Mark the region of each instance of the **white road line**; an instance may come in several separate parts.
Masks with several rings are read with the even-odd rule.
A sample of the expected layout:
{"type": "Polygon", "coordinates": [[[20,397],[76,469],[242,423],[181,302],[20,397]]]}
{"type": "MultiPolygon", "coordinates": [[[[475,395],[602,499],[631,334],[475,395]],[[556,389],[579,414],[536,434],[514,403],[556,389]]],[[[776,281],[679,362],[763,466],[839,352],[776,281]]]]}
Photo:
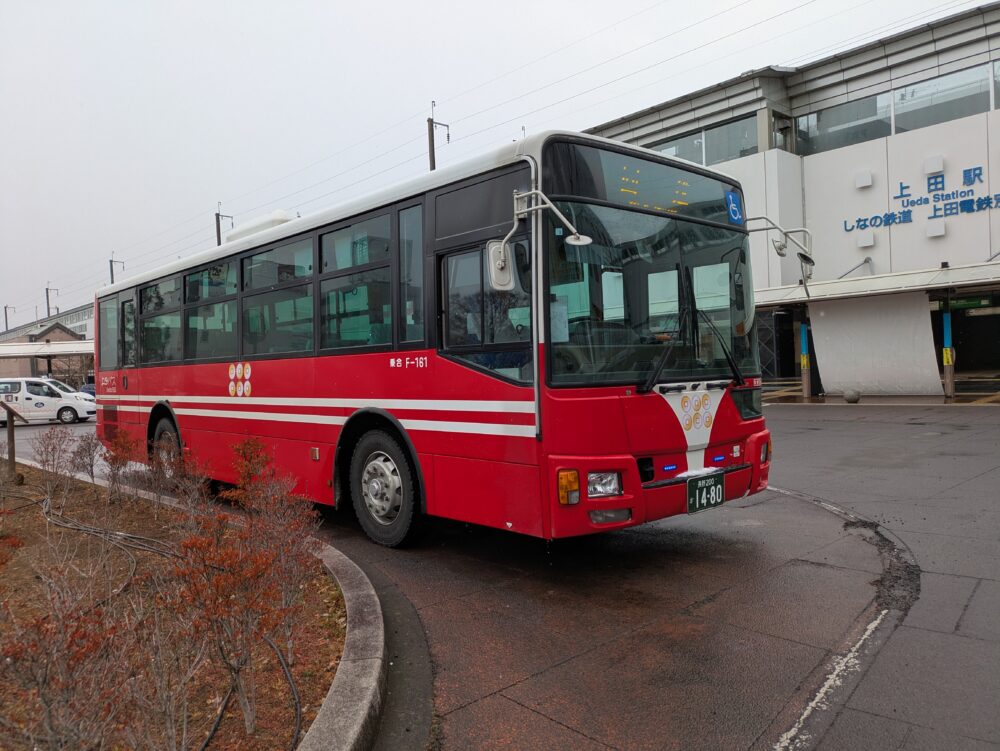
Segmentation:
{"type": "Polygon", "coordinates": [[[859,669],[858,655],[862,647],[889,612],[886,608],[867,627],[863,634],[847,653],[837,659],[821,688],[805,708],[794,726],[784,734],[774,746],[774,751],[792,751],[808,741],[810,736],[804,734],[800,735],[807,720],[816,710],[826,708],[826,700],[835,689],[842,685],[848,673],[859,669]]]}

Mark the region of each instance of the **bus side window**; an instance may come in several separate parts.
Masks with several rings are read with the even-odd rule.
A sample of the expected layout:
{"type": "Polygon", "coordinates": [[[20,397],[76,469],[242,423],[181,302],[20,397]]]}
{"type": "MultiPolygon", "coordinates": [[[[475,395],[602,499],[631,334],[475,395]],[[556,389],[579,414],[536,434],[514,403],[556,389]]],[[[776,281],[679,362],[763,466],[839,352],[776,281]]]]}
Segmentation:
{"type": "Polygon", "coordinates": [[[403,343],[424,340],[423,276],[423,235],[422,206],[415,206],[399,212],[400,280],[401,311],[402,321],[400,339],[403,343]]]}
{"type": "Polygon", "coordinates": [[[129,300],[122,303],[121,307],[122,339],[122,365],[125,367],[136,367],[135,328],[135,306],[133,300],[129,300]]]}
{"type": "Polygon", "coordinates": [[[263,309],[257,308],[253,308],[245,311],[245,319],[243,336],[245,343],[255,345],[260,343],[266,335],[267,331],[267,324],[263,309]]]}
{"type": "Polygon", "coordinates": [[[444,349],[457,358],[516,381],[530,381],[532,377],[530,339],[530,257],[526,243],[514,243],[514,257],[517,271],[515,289],[508,291],[495,290],[489,284],[486,251],[483,247],[446,256],[443,262],[444,286],[443,291],[444,349]]]}

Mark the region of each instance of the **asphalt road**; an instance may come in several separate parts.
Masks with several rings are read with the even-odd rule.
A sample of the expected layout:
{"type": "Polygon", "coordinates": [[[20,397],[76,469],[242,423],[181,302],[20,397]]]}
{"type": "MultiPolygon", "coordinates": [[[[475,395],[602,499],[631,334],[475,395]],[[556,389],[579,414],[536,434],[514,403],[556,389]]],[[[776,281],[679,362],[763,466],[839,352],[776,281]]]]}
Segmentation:
{"type": "MultiPolygon", "coordinates": [[[[615,534],[546,543],[515,535],[456,524],[434,523],[419,547],[392,551],[375,548],[346,520],[328,525],[328,539],[364,567],[380,591],[408,601],[417,615],[402,632],[422,624],[433,670],[433,691],[422,700],[435,717],[430,744],[447,749],[769,748],[797,717],[822,679],[833,656],[845,650],[873,615],[874,581],[882,567],[877,549],[857,530],[844,530],[843,520],[808,502],[770,493],[717,510],[615,534]]],[[[391,702],[380,748],[424,748],[427,729],[415,700],[427,687],[398,675],[395,693],[404,695],[410,733],[398,727],[391,702]]],[[[419,655],[390,643],[390,651],[420,674],[428,674],[419,655]]]]}
{"type": "MultiPolygon", "coordinates": [[[[16,457],[34,460],[32,441],[37,435],[49,429],[54,427],[68,436],[75,436],[94,431],[96,427],[96,422],[92,418],[85,422],[68,425],[64,425],[57,423],[34,423],[27,425],[18,424],[15,429],[15,439],[16,457]]],[[[7,437],[7,426],[0,428],[0,444],[5,444],[7,437]]],[[[8,455],[3,451],[3,459],[8,455]]]]}
{"type": "MultiPolygon", "coordinates": [[[[777,490],[692,517],[675,518],[623,532],[546,544],[530,538],[442,521],[429,523],[419,546],[389,551],[368,543],[349,514],[332,513],[322,533],[366,570],[383,602],[389,645],[389,692],[378,748],[685,749],[770,748],[808,712],[818,690],[834,676],[837,686],[796,739],[802,747],[828,749],[1000,749],[1000,412],[990,407],[870,407],[780,404],[766,410],[777,452],[771,480],[777,490]],[[877,521],[921,569],[919,597],[905,614],[886,604],[884,571],[891,557],[869,528],[846,524],[821,503],[829,502],[877,521]],[[842,682],[833,672],[838,660],[862,639],[884,609],[888,612],[842,682]]],[[[40,428],[17,428],[20,440],[40,428]]],[[[93,428],[86,425],[62,428],[75,433],[93,428]]]]}
{"type": "Polygon", "coordinates": [[[826,748],[1000,749],[1000,411],[995,407],[867,407],[863,403],[855,406],[783,405],[767,408],[766,417],[776,436],[777,459],[771,473],[772,484],[833,500],[878,522],[908,547],[921,570],[920,597],[880,649],[828,734],[826,748]]]}

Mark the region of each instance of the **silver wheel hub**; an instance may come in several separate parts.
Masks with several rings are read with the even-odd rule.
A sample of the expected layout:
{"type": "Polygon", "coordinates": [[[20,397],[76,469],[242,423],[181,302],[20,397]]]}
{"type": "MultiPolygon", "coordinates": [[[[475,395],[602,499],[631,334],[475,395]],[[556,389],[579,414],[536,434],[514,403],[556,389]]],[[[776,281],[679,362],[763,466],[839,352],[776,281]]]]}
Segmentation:
{"type": "Polygon", "coordinates": [[[402,502],[402,484],[398,469],[391,457],[380,451],[371,453],[365,462],[361,478],[361,488],[365,505],[372,518],[377,522],[384,525],[391,524],[398,516],[402,502]]]}

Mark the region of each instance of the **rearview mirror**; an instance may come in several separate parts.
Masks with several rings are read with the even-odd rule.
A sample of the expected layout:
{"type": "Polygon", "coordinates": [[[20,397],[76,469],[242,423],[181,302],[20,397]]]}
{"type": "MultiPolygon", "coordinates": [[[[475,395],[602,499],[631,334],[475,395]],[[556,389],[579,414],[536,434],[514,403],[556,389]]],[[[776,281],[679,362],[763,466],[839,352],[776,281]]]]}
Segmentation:
{"type": "Polygon", "coordinates": [[[514,279],[513,275],[514,267],[511,256],[511,249],[509,245],[501,240],[488,241],[486,249],[489,281],[492,289],[499,291],[510,291],[514,289],[514,279]]]}

